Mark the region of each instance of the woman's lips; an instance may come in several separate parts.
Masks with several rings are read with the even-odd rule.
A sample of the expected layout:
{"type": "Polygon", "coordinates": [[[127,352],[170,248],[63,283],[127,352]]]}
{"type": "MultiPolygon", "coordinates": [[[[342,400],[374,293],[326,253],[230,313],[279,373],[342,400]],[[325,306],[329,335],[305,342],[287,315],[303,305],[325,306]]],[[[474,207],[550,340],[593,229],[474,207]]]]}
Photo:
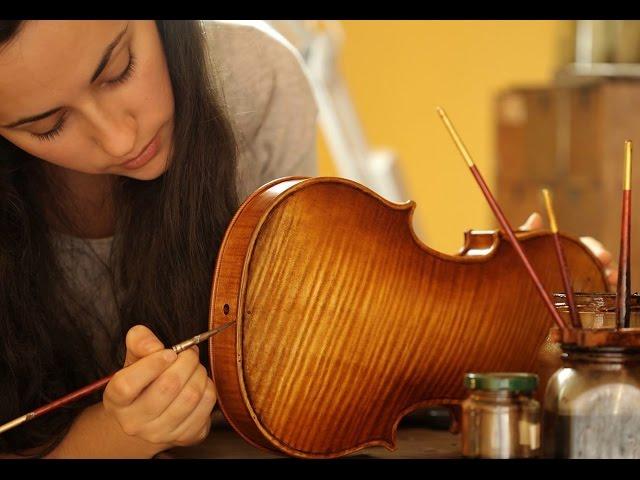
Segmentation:
{"type": "Polygon", "coordinates": [[[147,164],[157,153],[159,149],[159,144],[158,133],[156,135],[146,147],[138,156],[133,159],[128,161],[120,166],[124,168],[129,169],[136,169],[141,167],[147,164]]]}

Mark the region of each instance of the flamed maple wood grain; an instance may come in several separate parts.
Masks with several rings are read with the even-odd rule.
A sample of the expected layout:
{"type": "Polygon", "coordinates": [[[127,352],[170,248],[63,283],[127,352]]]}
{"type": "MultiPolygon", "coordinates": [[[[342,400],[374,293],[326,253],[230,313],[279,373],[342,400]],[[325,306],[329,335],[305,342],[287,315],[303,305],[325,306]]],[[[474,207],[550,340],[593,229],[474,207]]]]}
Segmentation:
{"type": "MultiPolygon", "coordinates": [[[[210,322],[212,328],[235,318],[238,324],[210,340],[210,361],[221,409],[233,427],[251,444],[298,457],[325,458],[341,456],[374,444],[394,449],[396,425],[407,412],[429,405],[458,405],[465,395],[462,378],[467,371],[532,371],[539,350],[553,322],[510,243],[496,235],[490,253],[480,257],[450,256],[434,251],[419,241],[410,227],[414,203],[392,204],[361,185],[344,179],[318,177],[309,179],[295,178],[274,181],[258,190],[244,203],[226,233],[214,276],[210,322]]],[[[604,291],[606,284],[599,263],[580,242],[563,236],[562,241],[576,291],[604,291]]],[[[526,253],[548,291],[562,291],[562,280],[556,264],[553,241],[548,231],[520,235],[526,253]]]]}

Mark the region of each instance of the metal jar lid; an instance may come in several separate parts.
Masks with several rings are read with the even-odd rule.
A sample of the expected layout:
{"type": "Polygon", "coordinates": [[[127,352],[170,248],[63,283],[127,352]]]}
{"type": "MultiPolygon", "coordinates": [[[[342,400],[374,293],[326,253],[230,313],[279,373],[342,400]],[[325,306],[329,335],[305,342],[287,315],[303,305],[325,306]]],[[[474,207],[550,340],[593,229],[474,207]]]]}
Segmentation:
{"type": "Polygon", "coordinates": [[[465,373],[464,382],[465,387],[471,390],[477,390],[494,391],[501,390],[527,392],[535,390],[538,385],[538,376],[532,373],[494,372],[488,373],[465,373]]]}

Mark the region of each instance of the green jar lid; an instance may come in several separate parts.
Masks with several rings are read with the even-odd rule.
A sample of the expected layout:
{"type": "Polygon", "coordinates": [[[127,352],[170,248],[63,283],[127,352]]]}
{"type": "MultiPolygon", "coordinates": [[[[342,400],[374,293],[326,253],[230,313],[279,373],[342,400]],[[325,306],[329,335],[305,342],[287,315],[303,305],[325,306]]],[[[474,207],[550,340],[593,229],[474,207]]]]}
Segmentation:
{"type": "Polygon", "coordinates": [[[485,390],[492,391],[501,390],[526,392],[535,390],[538,385],[538,376],[531,373],[517,373],[509,372],[501,373],[492,372],[488,373],[465,373],[464,382],[465,387],[471,390],[485,390]]]}

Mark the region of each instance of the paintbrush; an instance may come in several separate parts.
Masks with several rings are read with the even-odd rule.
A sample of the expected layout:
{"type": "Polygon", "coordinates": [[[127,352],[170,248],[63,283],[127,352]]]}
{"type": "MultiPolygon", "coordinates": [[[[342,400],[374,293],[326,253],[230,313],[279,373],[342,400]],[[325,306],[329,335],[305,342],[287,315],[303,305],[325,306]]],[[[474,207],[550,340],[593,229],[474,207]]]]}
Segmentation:
{"type": "MultiPolygon", "coordinates": [[[[27,422],[52,411],[62,406],[84,397],[102,388],[104,388],[115,374],[111,375],[73,392],[44,406],[19,417],[0,426],[0,434],[17,426],[27,422]]],[[[205,341],[214,335],[221,332],[234,324],[235,320],[201,334],[195,336],[171,347],[174,352],[178,354],[191,347],[205,341]]]]}
{"type": "Polygon", "coordinates": [[[618,277],[616,302],[617,302],[616,314],[617,328],[630,328],[630,246],[631,224],[631,164],[632,142],[628,140],[625,143],[625,165],[623,189],[621,230],[618,277]]]}
{"type": "Polygon", "coordinates": [[[575,302],[569,270],[560,240],[556,219],[552,203],[551,195],[548,189],[545,188],[542,190],[548,215],[557,258],[561,273],[572,325],[575,328],[581,328],[581,324],[575,302]]]}
{"type": "Polygon", "coordinates": [[[445,112],[442,108],[438,107],[437,111],[450,134],[456,146],[466,162],[471,172],[476,180],[489,204],[490,207],[508,238],[512,246],[525,267],[531,278],[547,309],[560,329],[566,330],[567,328],[562,318],[554,307],[550,297],[545,290],[540,280],[518,241],[512,228],[471,158],[467,150],[445,112]]]}

